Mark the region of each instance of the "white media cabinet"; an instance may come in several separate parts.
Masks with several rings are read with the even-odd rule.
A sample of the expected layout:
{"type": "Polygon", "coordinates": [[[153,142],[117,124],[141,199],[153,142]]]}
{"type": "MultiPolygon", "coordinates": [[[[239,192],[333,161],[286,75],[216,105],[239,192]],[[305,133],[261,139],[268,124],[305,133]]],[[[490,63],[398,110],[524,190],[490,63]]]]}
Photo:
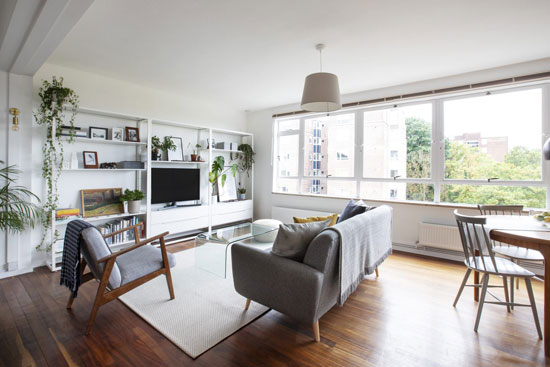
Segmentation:
{"type": "MultiPolygon", "coordinates": [[[[64,143],[65,161],[70,161],[71,153],[76,151],[79,161],[78,169],[63,169],[58,183],[59,207],[73,207],[80,208],[80,190],[117,187],[143,190],[146,197],[138,214],[127,214],[83,219],[97,225],[122,217],[136,215],[144,222],[147,238],[169,230],[169,238],[177,238],[225,224],[249,220],[253,219],[253,183],[254,167],[248,177],[246,173],[237,174],[236,182],[246,189],[246,199],[232,202],[217,202],[217,198],[212,196],[212,187],[208,180],[208,174],[213,160],[220,155],[224,156],[227,166],[230,161],[230,154],[236,150],[217,149],[206,144],[214,139],[218,142],[231,142],[235,146],[242,143],[250,144],[254,148],[253,135],[249,133],[208,127],[175,121],[169,121],[79,107],[74,125],[86,130],[91,126],[109,129],[109,140],[97,140],[86,138],[75,138],[73,143],[69,144],[68,140],[64,143]],[[151,168],[200,168],[201,205],[170,208],[163,208],[164,205],[151,203],[151,168]],[[167,161],[163,153],[163,161],[152,161],[151,156],[151,138],[156,135],[162,140],[164,136],[179,137],[183,142],[182,146],[184,154],[191,154],[189,148],[199,144],[203,145],[200,151],[202,162],[178,161],[167,161]],[[82,151],[97,151],[99,163],[132,160],[145,162],[145,169],[84,169],[82,162],[82,151]],[[112,127],[138,127],[140,131],[140,143],[111,141],[112,127]]],[[[59,270],[61,261],[63,238],[66,225],[70,220],[54,221],[52,223],[52,236],[58,230],[59,238],[54,243],[48,261],[48,265],[52,271],[59,270]]],[[[131,243],[120,243],[110,247],[115,251],[131,245],[131,243]]]]}

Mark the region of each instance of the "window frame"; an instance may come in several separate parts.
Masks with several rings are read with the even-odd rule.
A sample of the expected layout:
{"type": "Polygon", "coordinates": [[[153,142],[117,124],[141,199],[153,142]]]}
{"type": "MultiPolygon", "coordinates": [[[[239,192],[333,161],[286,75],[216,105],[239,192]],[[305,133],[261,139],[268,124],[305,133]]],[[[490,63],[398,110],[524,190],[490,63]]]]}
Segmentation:
{"type": "MultiPolygon", "coordinates": [[[[486,185],[501,186],[546,187],[546,208],[550,207],[550,161],[541,160],[541,179],[525,181],[503,180],[491,180],[475,179],[471,180],[445,179],[445,164],[444,103],[450,100],[479,97],[488,94],[500,94],[533,89],[540,89],[542,101],[541,130],[541,149],[546,139],[550,137],[550,79],[520,84],[479,89],[475,91],[466,91],[435,96],[412,99],[402,102],[386,102],[368,106],[356,107],[340,110],[330,116],[355,113],[354,128],[355,139],[354,156],[354,177],[335,177],[327,175],[315,176],[304,176],[305,147],[304,132],[305,120],[323,116],[323,114],[307,114],[285,118],[274,119],[274,146],[277,145],[279,135],[277,125],[279,121],[295,119],[299,118],[299,158],[298,177],[288,176],[281,178],[293,178],[298,179],[298,195],[312,195],[302,191],[302,180],[307,179],[321,178],[326,180],[327,184],[331,181],[356,181],[356,187],[354,197],[369,200],[375,200],[388,201],[384,198],[363,197],[360,190],[361,182],[393,182],[432,185],[434,190],[434,199],[425,203],[439,204],[442,185],[470,185],[477,186],[486,185]],[[363,143],[364,113],[396,107],[402,107],[428,103],[432,105],[432,132],[431,155],[430,178],[395,178],[363,177],[363,143]]],[[[273,187],[273,193],[277,194],[276,188],[278,176],[278,171],[274,164],[273,187]]],[[[418,202],[412,200],[390,199],[389,201],[403,202],[418,202]]],[[[289,135],[296,134],[296,129],[291,132],[285,131],[281,135],[289,135]]],[[[329,195],[314,194],[318,197],[334,197],[329,195]]],[[[464,203],[444,203],[460,205],[464,203]]]]}

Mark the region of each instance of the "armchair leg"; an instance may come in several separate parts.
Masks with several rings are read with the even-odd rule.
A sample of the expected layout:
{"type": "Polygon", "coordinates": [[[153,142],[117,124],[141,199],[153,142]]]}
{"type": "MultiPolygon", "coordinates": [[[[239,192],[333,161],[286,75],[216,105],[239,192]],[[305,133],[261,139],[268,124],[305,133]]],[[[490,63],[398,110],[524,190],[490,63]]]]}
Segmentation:
{"type": "Polygon", "coordinates": [[[248,310],[250,305],[251,301],[252,300],[248,299],[247,298],[245,306],[245,310],[248,310]]]}
{"type": "Polygon", "coordinates": [[[160,239],[162,258],[163,256],[163,262],[165,269],[165,274],[169,291],[171,300],[175,299],[175,297],[172,280],[170,266],[167,255],[166,251],[166,247],[164,237],[161,237],[160,239]]]}
{"type": "Polygon", "coordinates": [[[376,278],[377,277],[379,277],[379,271],[377,266],[375,269],[376,278]]]}
{"type": "Polygon", "coordinates": [[[316,342],[320,342],[320,336],[319,325],[319,321],[318,321],[313,324],[313,326],[314,338],[316,342]]]}

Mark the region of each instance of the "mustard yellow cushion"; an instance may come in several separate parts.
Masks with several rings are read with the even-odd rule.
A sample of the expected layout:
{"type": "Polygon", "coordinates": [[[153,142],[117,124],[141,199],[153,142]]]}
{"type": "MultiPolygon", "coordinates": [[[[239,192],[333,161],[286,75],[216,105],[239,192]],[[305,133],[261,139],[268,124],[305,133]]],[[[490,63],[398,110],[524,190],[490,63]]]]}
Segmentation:
{"type": "Polygon", "coordinates": [[[303,218],[293,217],[294,223],[308,223],[313,222],[324,221],[329,219],[331,220],[329,224],[329,226],[333,226],[337,223],[338,215],[339,214],[332,214],[332,215],[321,217],[311,217],[303,218]]]}

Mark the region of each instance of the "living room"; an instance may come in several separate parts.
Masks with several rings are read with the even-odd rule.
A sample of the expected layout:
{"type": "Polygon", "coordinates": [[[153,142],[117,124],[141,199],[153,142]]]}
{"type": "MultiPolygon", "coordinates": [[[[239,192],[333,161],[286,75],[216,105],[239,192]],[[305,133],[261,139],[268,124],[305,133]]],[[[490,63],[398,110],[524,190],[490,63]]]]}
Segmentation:
{"type": "Polygon", "coordinates": [[[0,5],[0,164],[2,183],[0,214],[0,366],[179,365],[480,365],[547,365],[550,357],[550,291],[544,282],[550,254],[550,71],[549,1],[443,1],[254,2],[247,0],[227,2],[68,0],[5,0],[0,5]]]}

